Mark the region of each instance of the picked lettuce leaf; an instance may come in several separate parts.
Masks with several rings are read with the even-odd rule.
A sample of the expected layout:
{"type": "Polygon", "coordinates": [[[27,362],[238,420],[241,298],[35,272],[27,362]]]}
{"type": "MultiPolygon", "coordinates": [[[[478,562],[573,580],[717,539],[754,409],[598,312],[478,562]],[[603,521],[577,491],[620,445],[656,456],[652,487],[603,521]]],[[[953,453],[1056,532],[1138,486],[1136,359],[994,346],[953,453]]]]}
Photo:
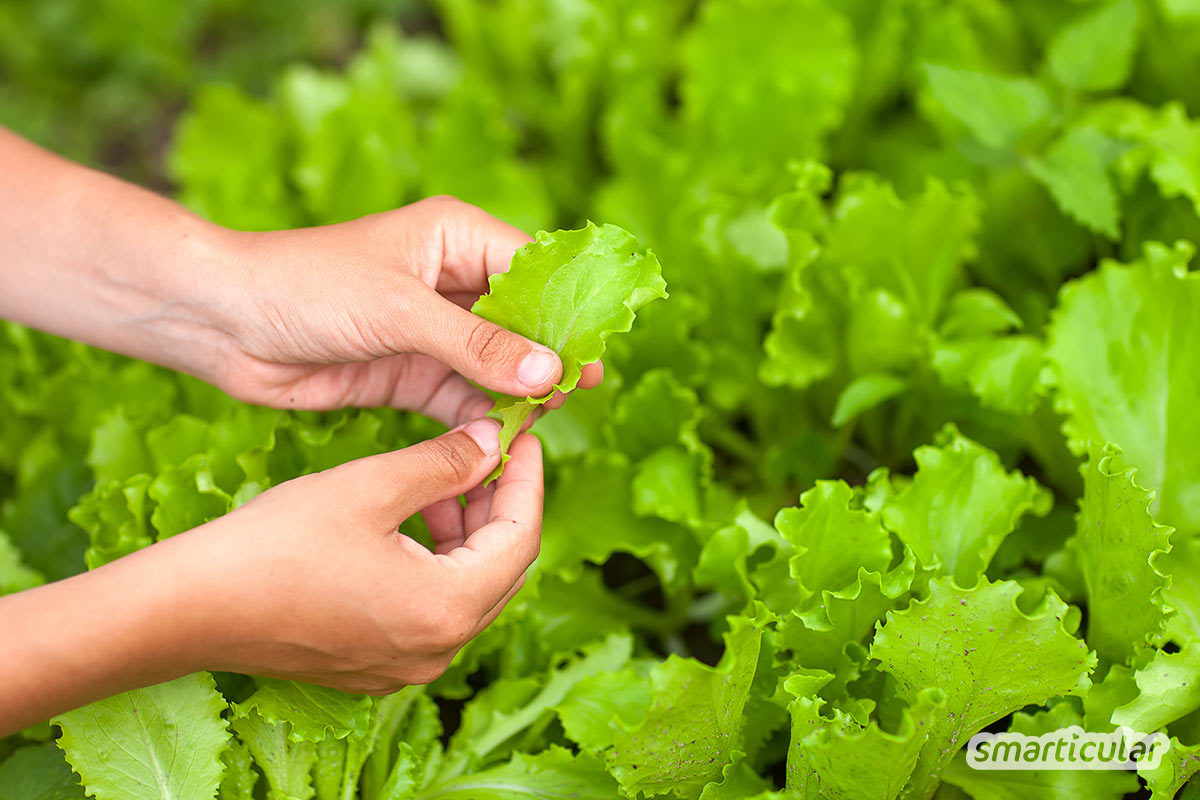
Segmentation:
{"type": "MultiPolygon", "coordinates": [[[[600,358],[610,335],[630,331],[638,308],[655,299],[668,297],[659,262],[651,251],[640,249],[635,237],[614,225],[597,226],[589,222],[583,229],[538,234],[537,241],[518,250],[508,271],[491,276],[489,293],[481,297],[471,310],[479,316],[556,350],[562,360],[563,372],[556,389],[565,392],[575,389],[584,366],[600,358]]],[[[503,424],[501,439],[503,453],[535,408],[550,396],[542,398],[499,398],[492,412],[503,424]]]]}

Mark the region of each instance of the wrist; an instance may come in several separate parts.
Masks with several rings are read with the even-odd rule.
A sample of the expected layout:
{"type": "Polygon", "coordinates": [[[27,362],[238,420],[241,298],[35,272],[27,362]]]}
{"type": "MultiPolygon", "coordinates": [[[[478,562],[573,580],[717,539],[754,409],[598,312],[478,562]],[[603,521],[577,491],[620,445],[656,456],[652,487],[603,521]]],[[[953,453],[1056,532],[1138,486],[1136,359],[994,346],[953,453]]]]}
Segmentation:
{"type": "Polygon", "coordinates": [[[0,599],[0,640],[4,641],[7,658],[0,660],[0,731],[16,730],[105,697],[178,677],[200,669],[206,624],[194,603],[199,594],[191,577],[177,572],[171,558],[164,558],[157,545],[96,570],[0,599]]]}
{"type": "Polygon", "coordinates": [[[237,351],[240,311],[246,302],[235,251],[236,233],[194,215],[170,203],[153,234],[132,252],[97,256],[89,274],[95,307],[103,309],[108,322],[107,341],[94,342],[104,347],[165,366],[218,385],[231,355],[237,351]]]}

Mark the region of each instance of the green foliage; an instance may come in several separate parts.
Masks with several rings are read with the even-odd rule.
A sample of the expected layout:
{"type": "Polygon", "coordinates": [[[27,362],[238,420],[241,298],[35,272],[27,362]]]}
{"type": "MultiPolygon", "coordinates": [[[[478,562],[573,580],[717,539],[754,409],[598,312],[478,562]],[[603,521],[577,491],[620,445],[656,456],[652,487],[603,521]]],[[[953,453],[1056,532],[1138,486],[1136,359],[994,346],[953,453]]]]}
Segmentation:
{"type": "Polygon", "coordinates": [[[16,749],[0,766],[0,797],[27,800],[82,800],[84,794],[78,778],[64,759],[62,751],[51,742],[40,744],[32,744],[16,749]]]}
{"type": "Polygon", "coordinates": [[[755,675],[761,647],[762,615],[755,618],[731,617],[724,656],[715,669],[691,660],[672,658],[654,667],[649,677],[651,701],[639,725],[616,732],[608,759],[609,768],[627,796],[642,792],[647,796],[666,794],[697,795],[705,786],[721,777],[727,764],[736,759],[745,720],[743,714],[755,675]]]}
{"type": "Polygon", "coordinates": [[[1119,443],[1130,466],[1137,468],[1143,485],[1158,490],[1154,510],[1162,522],[1191,532],[1200,526],[1200,508],[1195,503],[1195,475],[1200,473],[1200,453],[1188,444],[1200,431],[1191,430],[1200,422],[1190,409],[1200,387],[1200,374],[1193,368],[1200,358],[1197,341],[1191,332],[1200,293],[1200,279],[1186,269],[1193,247],[1182,243],[1173,249],[1149,244],[1141,260],[1128,266],[1107,261],[1096,271],[1066,286],[1050,328],[1048,352],[1059,388],[1057,405],[1067,416],[1066,430],[1071,448],[1082,454],[1088,443],[1119,443]]]}
{"type": "Polygon", "coordinates": [[[198,673],[157,685],[120,694],[59,716],[52,721],[63,730],[58,744],[90,795],[99,800],[129,798],[163,800],[178,797],[212,797],[220,783],[223,767],[220,757],[229,737],[221,714],[226,705],[208,673],[198,673]]]}
{"type": "MultiPolygon", "coordinates": [[[[1118,798],[1144,787],[1157,799],[1198,791],[1200,683],[1200,291],[1189,262],[1200,233],[1200,16],[1190,0],[897,0],[664,0],[437,0],[430,9],[379,0],[280,7],[230,0],[159,4],[130,0],[105,5],[28,3],[0,9],[0,119],[62,150],[162,184],[161,163],[187,206],[240,230],[330,223],[448,191],[538,235],[475,310],[559,351],[568,390],[586,363],[604,356],[606,380],[535,423],[548,459],[542,552],[522,591],[435,683],[376,699],[271,679],[197,675],[107,699],[0,742],[0,798],[167,797],[189,800],[420,800],[427,798],[1118,798]],[[1119,724],[1168,734],[1173,746],[1160,765],[1133,773],[972,771],[961,748],[980,729],[1038,734],[1075,724],[1103,732],[1119,724]],[[183,105],[164,159],[152,147],[168,109],[183,105]]],[[[437,434],[429,420],[385,410],[296,413],[248,407],[166,371],[4,324],[0,329],[0,592],[18,591],[104,564],[224,513],[278,482],[437,434]]],[[[541,398],[500,398],[495,411],[513,432],[541,398]]]]}
{"type": "Polygon", "coordinates": [[[997,720],[1028,705],[1039,705],[1054,697],[1085,690],[1096,657],[1062,625],[1068,607],[1051,591],[1031,616],[1016,606],[1021,587],[1014,582],[990,583],[984,580],[971,589],[960,589],[949,579],[931,582],[929,597],[900,612],[890,613],[871,646],[871,656],[880,660],[880,668],[897,679],[897,694],[913,706],[928,687],[939,687],[944,693],[944,709],[931,717],[927,739],[908,783],[914,796],[930,796],[948,762],[967,738],[997,720]],[[1036,671],[1025,668],[1034,662],[1036,671]]]}
{"type": "Polygon", "coordinates": [[[1130,661],[1144,644],[1161,634],[1167,611],[1162,595],[1169,581],[1156,566],[1162,555],[1169,552],[1171,529],[1155,523],[1149,511],[1152,495],[1135,483],[1134,470],[1120,466],[1120,454],[1110,445],[1102,452],[1093,450],[1084,469],[1084,491],[1077,523],[1077,532],[1067,545],[1077,562],[1086,586],[1089,617],[1087,641],[1102,655],[1118,663],[1130,661]]]}
{"type": "Polygon", "coordinates": [[[1042,513],[1048,510],[1049,498],[1034,481],[1017,473],[1005,474],[995,454],[964,438],[952,427],[941,434],[941,447],[922,447],[913,454],[919,468],[911,483],[886,499],[882,511],[884,522],[926,565],[953,576],[963,585],[972,585],[983,573],[1003,538],[1014,530],[1021,516],[1030,509],[1042,513]]]}

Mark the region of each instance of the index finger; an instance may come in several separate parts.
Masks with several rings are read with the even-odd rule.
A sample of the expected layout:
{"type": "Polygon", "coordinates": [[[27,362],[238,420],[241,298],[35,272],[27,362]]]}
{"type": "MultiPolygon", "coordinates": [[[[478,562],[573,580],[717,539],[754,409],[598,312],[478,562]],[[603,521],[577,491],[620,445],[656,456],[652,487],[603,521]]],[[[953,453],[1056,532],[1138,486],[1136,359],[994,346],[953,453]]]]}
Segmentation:
{"type": "Polygon", "coordinates": [[[496,484],[487,523],[469,535],[463,545],[447,555],[461,562],[471,573],[476,596],[484,612],[494,607],[522,577],[539,553],[544,491],[541,448],[538,440],[530,434],[521,434],[513,440],[509,450],[511,457],[496,484]]]}
{"type": "Polygon", "coordinates": [[[528,234],[479,208],[459,201],[443,202],[444,212],[439,221],[442,237],[442,261],[436,287],[439,293],[478,296],[488,291],[488,280],[490,276],[507,270],[514,252],[532,239],[528,234]]]}

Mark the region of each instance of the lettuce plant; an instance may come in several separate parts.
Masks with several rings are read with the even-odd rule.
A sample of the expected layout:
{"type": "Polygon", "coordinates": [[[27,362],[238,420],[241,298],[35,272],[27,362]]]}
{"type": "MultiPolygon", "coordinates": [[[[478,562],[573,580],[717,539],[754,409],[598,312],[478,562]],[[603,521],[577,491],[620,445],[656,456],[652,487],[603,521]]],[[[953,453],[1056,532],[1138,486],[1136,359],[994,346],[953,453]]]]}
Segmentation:
{"type": "MultiPolygon", "coordinates": [[[[1175,797],[1200,769],[1200,503],[1200,293],[1191,263],[1200,221],[1200,13],[1184,0],[705,0],[438,1],[439,39],[377,25],[338,70],[291,65],[260,95],[225,86],[199,86],[176,128],[168,162],[184,203],[220,223],[246,229],[331,222],[449,191],[539,235],[474,310],[562,352],[568,390],[582,365],[603,355],[606,381],[538,420],[548,480],[542,551],[523,590],[437,681],[378,699],[250,676],[203,673],[101,701],[2,742],[0,797],[205,800],[386,800],[440,798],[950,798],[1175,797]],[[977,731],[1038,734],[1075,725],[1101,733],[1120,725],[1169,735],[1172,747],[1158,766],[1129,771],[976,772],[962,750],[977,731]]],[[[15,591],[102,564],[225,513],[271,484],[437,433],[432,422],[388,411],[293,413],[243,406],[192,380],[7,325],[0,335],[0,591],[15,591]]],[[[495,412],[512,432],[541,398],[498,398],[495,412]]]]}

